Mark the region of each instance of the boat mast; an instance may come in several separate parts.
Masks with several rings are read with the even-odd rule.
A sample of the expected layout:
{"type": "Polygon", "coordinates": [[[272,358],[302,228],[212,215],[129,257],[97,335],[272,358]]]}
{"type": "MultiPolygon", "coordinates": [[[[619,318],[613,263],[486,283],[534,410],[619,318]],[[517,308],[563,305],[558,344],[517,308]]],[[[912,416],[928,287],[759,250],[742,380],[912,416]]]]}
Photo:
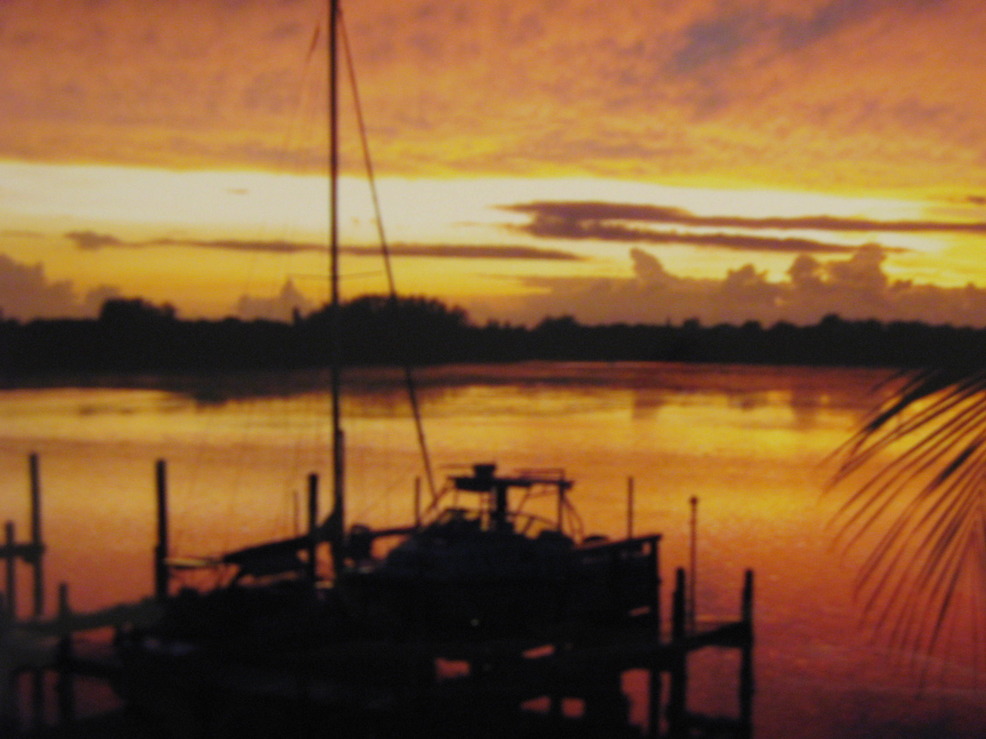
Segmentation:
{"type": "Polygon", "coordinates": [[[329,533],[333,554],[333,566],[338,571],[341,561],[345,534],[344,449],[344,438],[341,421],[341,377],[342,349],[341,303],[339,281],[338,184],[339,175],[338,108],[338,47],[340,0],[328,0],[329,22],[328,27],[328,130],[329,166],[329,215],[331,344],[332,466],[332,483],[333,507],[331,516],[333,524],[329,533]]]}

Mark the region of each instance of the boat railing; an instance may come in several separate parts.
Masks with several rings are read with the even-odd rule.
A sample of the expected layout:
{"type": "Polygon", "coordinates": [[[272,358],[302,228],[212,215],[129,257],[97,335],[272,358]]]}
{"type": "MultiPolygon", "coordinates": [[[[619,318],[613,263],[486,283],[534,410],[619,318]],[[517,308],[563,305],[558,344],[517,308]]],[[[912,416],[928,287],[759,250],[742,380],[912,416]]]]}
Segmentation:
{"type": "Polygon", "coordinates": [[[537,538],[553,535],[564,535],[555,522],[543,516],[520,511],[512,511],[501,521],[490,511],[484,508],[451,507],[442,510],[430,521],[425,523],[422,528],[436,530],[486,532],[495,530],[523,535],[529,538],[537,538]]]}

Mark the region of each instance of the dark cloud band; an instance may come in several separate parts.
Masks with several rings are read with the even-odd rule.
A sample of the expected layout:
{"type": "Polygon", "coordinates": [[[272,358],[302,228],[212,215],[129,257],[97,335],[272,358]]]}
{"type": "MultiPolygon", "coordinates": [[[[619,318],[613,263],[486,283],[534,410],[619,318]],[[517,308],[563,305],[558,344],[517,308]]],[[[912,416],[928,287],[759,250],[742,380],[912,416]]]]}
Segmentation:
{"type": "MultiPolygon", "coordinates": [[[[814,254],[845,254],[855,252],[861,245],[849,245],[803,236],[758,235],[757,231],[819,231],[835,233],[941,231],[986,232],[986,223],[956,223],[921,221],[880,221],[822,216],[753,218],[732,216],[703,216],[673,207],[588,201],[539,201],[502,207],[506,210],[531,215],[530,223],[515,227],[533,237],[561,239],[587,239],[623,243],[673,244],[747,251],[814,254]]],[[[901,248],[881,246],[887,252],[907,251],[901,248]]]]}
{"type": "Polygon", "coordinates": [[[561,222],[586,223],[609,221],[629,221],[695,227],[788,230],[817,230],[821,231],[905,233],[924,232],[986,233],[986,221],[952,222],[948,221],[906,220],[887,221],[861,218],[844,218],[820,215],[787,218],[783,217],[754,218],[738,216],[708,216],[694,214],[686,210],[673,207],[588,201],[536,201],[529,203],[503,206],[505,210],[529,214],[535,219],[553,219],[561,222]]]}
{"type": "MultiPolygon", "coordinates": [[[[176,247],[220,250],[234,252],[279,254],[291,254],[309,252],[325,252],[328,248],[323,244],[309,242],[233,240],[208,240],[161,238],[139,241],[127,241],[112,235],[86,231],[74,231],[64,234],[82,250],[93,250],[108,248],[138,249],[143,248],[176,247]]],[[[390,255],[409,258],[493,259],[508,260],[557,261],[581,261],[581,257],[563,250],[511,245],[462,245],[396,244],[389,247],[390,255]]],[[[342,252],[359,256],[380,256],[380,247],[364,246],[344,246],[342,252]]]]}

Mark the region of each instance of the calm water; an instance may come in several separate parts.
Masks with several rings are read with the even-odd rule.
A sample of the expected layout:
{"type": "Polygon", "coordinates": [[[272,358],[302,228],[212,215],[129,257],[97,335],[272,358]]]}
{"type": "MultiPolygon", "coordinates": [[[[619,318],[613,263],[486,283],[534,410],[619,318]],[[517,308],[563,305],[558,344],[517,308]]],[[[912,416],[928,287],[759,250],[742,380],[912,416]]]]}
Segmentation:
{"type": "MultiPolygon", "coordinates": [[[[838,553],[828,523],[840,497],[820,495],[832,466],[824,460],[849,434],[874,397],[873,388],[885,373],[861,370],[624,364],[549,364],[436,368],[422,372],[420,394],[431,455],[441,477],[455,465],[497,460],[502,468],[561,467],[577,482],[573,493],[589,533],[625,534],[627,480],[632,476],[636,493],[635,533],[664,533],[662,576],[669,581],[675,567],[688,565],[689,497],[699,497],[698,604],[699,617],[736,617],[743,570],[756,570],[756,737],[980,736],[986,734],[986,702],[970,668],[959,658],[939,663],[934,681],[921,688],[893,654],[858,626],[860,613],[852,598],[852,578],[864,552],[838,553]]],[[[0,391],[0,515],[27,531],[27,453],[41,453],[49,586],[68,581],[74,608],[97,608],[151,593],[154,460],[167,458],[174,507],[172,521],[176,554],[207,554],[296,530],[305,475],[325,468],[327,398],[317,375],[288,378],[239,377],[130,389],[29,389],[0,391]]],[[[406,521],[413,511],[413,479],[422,473],[408,407],[396,375],[382,371],[354,376],[346,402],[351,520],[382,526],[406,521]]],[[[733,713],[736,664],[732,654],[710,653],[695,661],[693,707],[733,713]]]]}

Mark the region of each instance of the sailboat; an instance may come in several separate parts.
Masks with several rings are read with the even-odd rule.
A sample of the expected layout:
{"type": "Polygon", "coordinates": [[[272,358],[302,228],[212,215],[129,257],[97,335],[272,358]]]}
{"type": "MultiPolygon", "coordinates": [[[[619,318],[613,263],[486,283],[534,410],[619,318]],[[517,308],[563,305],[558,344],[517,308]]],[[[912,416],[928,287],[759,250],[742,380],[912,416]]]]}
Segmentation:
{"type": "Polygon", "coordinates": [[[569,497],[574,483],[560,470],[543,469],[501,473],[495,463],[483,462],[451,474],[442,495],[415,521],[406,526],[376,530],[363,524],[347,526],[341,384],[338,204],[338,77],[340,2],[329,2],[329,64],[331,312],[335,352],[331,368],[332,510],[303,535],[242,548],[208,562],[178,560],[161,550],[156,568],[163,615],[155,627],[122,633],[116,643],[123,668],[117,689],[130,706],[163,719],[176,735],[195,725],[200,732],[221,733],[216,726],[235,723],[237,731],[283,723],[287,716],[331,720],[336,727],[367,726],[368,716],[407,717],[407,694],[430,706],[420,692],[441,682],[435,665],[458,655],[506,650],[510,655],[602,628],[624,628],[642,624],[654,635],[659,621],[657,535],[613,541],[586,536],[569,497]],[[175,567],[216,566],[234,570],[231,578],[212,590],[171,592],[168,575],[175,567]],[[535,500],[551,517],[524,511],[535,500]],[[318,559],[331,559],[331,568],[318,568],[318,559]]]}

